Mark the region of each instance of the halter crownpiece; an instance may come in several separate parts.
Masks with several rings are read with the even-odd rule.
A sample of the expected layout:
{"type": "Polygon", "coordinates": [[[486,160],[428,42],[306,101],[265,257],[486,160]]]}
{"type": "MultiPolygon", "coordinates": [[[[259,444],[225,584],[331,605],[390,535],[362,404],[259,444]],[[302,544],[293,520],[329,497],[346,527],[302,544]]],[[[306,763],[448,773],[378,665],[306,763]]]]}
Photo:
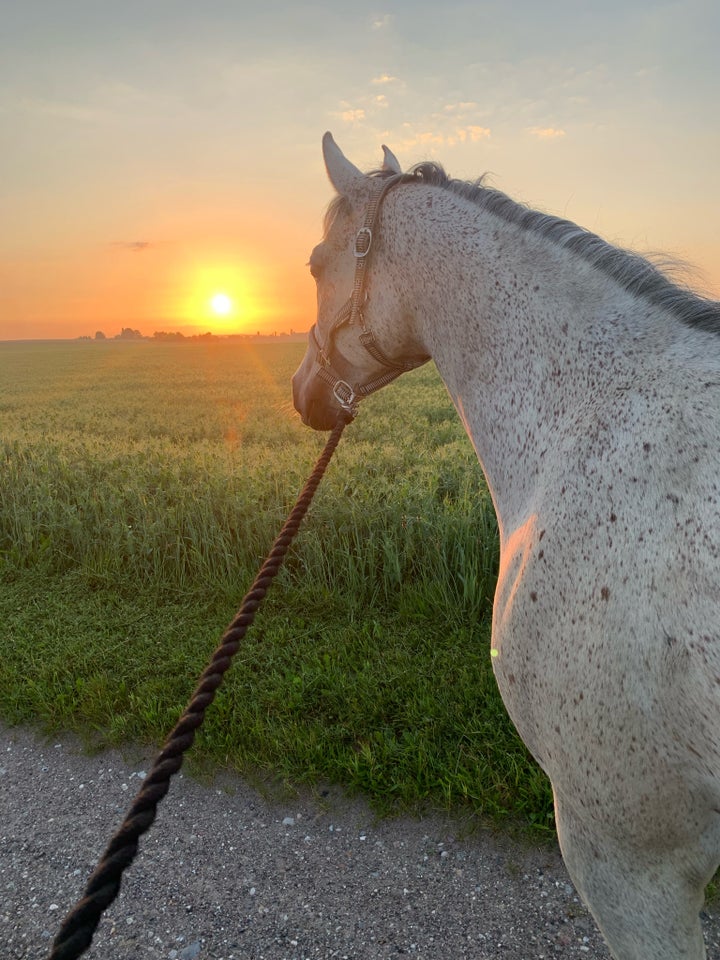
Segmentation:
{"type": "Polygon", "coordinates": [[[363,308],[368,299],[366,289],[368,265],[374,237],[373,233],[384,197],[391,188],[406,179],[404,175],[400,174],[383,179],[375,180],[363,223],[356,235],[353,249],[356,265],[351,296],[339,310],[330,329],[326,343],[323,347],[318,341],[315,324],[310,330],[309,337],[316,349],[317,376],[331,386],[333,395],[341,407],[352,416],[356,415],[359,401],[389,383],[404,373],[423,365],[431,358],[427,355],[400,360],[392,360],[382,351],[365,319],[363,308]],[[344,324],[352,325],[357,322],[360,326],[359,342],[376,361],[389,371],[361,385],[351,385],[334,370],[330,358],[335,333],[344,324]]]}

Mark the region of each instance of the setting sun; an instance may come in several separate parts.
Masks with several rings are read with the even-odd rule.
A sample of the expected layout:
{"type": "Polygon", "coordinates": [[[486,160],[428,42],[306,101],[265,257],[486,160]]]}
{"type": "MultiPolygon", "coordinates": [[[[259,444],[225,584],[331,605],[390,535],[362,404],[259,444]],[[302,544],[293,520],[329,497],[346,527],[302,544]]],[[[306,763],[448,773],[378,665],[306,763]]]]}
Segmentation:
{"type": "Polygon", "coordinates": [[[177,298],[170,308],[179,320],[200,330],[223,334],[243,333],[258,326],[263,298],[257,279],[262,272],[257,266],[240,257],[234,263],[226,256],[218,256],[213,264],[213,251],[209,251],[206,263],[194,264],[192,269],[184,271],[178,286],[177,298]]]}
{"type": "Polygon", "coordinates": [[[233,311],[233,302],[230,296],[224,293],[215,293],[210,300],[210,306],[213,313],[219,317],[226,317],[233,311]]]}

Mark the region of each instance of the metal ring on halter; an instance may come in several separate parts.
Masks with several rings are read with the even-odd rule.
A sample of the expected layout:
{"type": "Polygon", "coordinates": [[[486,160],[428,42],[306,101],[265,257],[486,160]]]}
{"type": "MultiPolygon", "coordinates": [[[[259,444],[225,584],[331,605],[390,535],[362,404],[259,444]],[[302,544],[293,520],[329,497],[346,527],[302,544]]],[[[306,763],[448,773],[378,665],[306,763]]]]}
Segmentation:
{"type": "Polygon", "coordinates": [[[351,385],[344,380],[338,379],[334,384],[332,388],[333,395],[338,402],[342,409],[351,414],[355,415],[357,409],[358,397],[351,385]]]}

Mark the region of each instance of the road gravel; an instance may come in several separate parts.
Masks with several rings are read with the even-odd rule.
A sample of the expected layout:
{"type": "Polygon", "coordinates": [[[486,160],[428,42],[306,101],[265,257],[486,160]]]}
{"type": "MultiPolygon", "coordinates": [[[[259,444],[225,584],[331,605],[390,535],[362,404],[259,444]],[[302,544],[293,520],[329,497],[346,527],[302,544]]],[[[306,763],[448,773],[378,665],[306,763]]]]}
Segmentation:
{"type": "MultiPolygon", "coordinates": [[[[574,892],[556,847],[539,847],[473,823],[442,816],[378,819],[363,800],[346,798],[338,789],[277,796],[224,773],[207,785],[182,772],[176,776],[133,865],[127,870],[119,897],[103,917],[87,957],[105,960],[375,960],[386,957],[416,960],[534,960],[540,958],[609,958],[593,921],[574,892]]],[[[0,728],[0,958],[11,960],[46,959],[59,924],[83,892],[85,882],[126,811],[153,759],[132,749],[88,755],[73,737],[44,738],[28,728],[0,728]]],[[[720,958],[720,916],[711,908],[704,918],[710,958],[720,958]]]]}

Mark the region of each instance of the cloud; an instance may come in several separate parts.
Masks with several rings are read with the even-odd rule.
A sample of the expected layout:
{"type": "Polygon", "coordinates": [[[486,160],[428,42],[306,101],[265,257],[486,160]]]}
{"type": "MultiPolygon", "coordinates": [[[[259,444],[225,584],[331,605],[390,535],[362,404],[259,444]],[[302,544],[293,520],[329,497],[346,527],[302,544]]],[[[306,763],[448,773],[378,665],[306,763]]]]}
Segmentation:
{"type": "Polygon", "coordinates": [[[547,128],[533,127],[527,131],[533,136],[539,139],[546,140],[558,139],[566,136],[566,131],[560,128],[546,127],[547,128]]]}
{"type": "Polygon", "coordinates": [[[468,138],[472,142],[477,142],[483,139],[489,138],[491,135],[491,129],[477,125],[470,125],[457,131],[457,135],[461,142],[465,142],[468,138]]]}
{"type": "Polygon", "coordinates": [[[373,17],[371,21],[371,28],[376,31],[388,28],[392,23],[395,17],[391,14],[382,14],[373,17]]]}
{"type": "Polygon", "coordinates": [[[380,76],[372,78],[371,83],[375,85],[382,85],[392,83],[399,82],[399,78],[391,75],[385,74],[380,75],[380,76]]]}
{"type": "Polygon", "coordinates": [[[366,115],[364,109],[360,108],[351,108],[343,111],[340,115],[343,121],[354,124],[365,119],[366,115]]]}
{"type": "Polygon", "coordinates": [[[462,114],[479,109],[477,102],[468,101],[446,104],[443,109],[444,113],[456,114],[462,114]]]}
{"type": "Polygon", "coordinates": [[[470,125],[447,132],[439,130],[412,131],[409,124],[405,124],[407,135],[400,145],[401,150],[418,146],[433,147],[453,147],[461,144],[481,141],[491,137],[491,130],[485,127],[470,125]]]}
{"type": "Polygon", "coordinates": [[[114,241],[113,244],[115,246],[131,252],[138,253],[144,252],[152,246],[151,241],[138,240],[133,241],[114,241]]]}
{"type": "Polygon", "coordinates": [[[48,117],[65,121],[85,123],[94,123],[107,119],[109,115],[104,111],[86,104],[67,101],[54,100],[38,97],[24,97],[14,102],[13,106],[20,112],[48,117]]]}
{"type": "Polygon", "coordinates": [[[446,144],[446,139],[444,135],[436,132],[428,131],[423,131],[414,134],[411,140],[409,141],[410,145],[436,145],[440,146],[446,144]]]}

